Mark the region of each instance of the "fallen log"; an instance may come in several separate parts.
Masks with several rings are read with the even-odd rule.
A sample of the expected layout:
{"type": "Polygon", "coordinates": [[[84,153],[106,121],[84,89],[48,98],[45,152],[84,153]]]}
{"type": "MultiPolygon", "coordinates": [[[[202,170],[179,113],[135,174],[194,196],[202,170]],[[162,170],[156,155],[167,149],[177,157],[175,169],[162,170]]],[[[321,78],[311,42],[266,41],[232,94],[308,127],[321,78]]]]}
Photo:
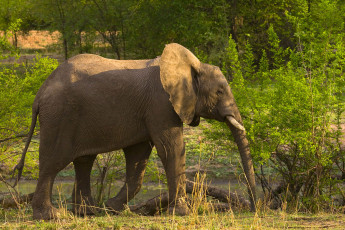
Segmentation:
{"type": "Polygon", "coordinates": [[[34,193],[29,193],[31,194],[20,195],[22,196],[16,197],[16,196],[4,198],[0,199],[0,204],[1,204],[3,208],[18,208],[20,204],[26,203],[30,203],[33,197],[34,193]]]}
{"type": "Polygon", "coordinates": [[[241,208],[245,208],[245,209],[250,207],[250,202],[240,195],[236,193],[230,192],[216,188],[216,187],[205,185],[201,185],[196,183],[192,181],[187,180],[186,183],[186,193],[192,194],[194,189],[205,191],[207,196],[210,196],[220,201],[221,202],[228,203],[233,207],[241,208]]]}
{"type": "MultiPolygon", "coordinates": [[[[191,194],[196,191],[202,191],[208,196],[212,197],[221,203],[211,203],[214,211],[226,211],[231,208],[242,209],[249,209],[251,203],[243,197],[235,193],[222,190],[212,186],[201,185],[192,181],[186,180],[186,193],[191,194]]],[[[159,195],[146,201],[136,205],[129,206],[130,210],[135,213],[142,215],[154,215],[166,210],[166,207],[168,207],[169,202],[167,193],[163,193],[159,195]]],[[[3,208],[9,208],[18,207],[19,204],[31,202],[34,193],[29,193],[31,194],[21,195],[18,199],[18,197],[12,198],[14,197],[0,199],[0,204],[2,204],[3,208]]]]}
{"type": "Polygon", "coordinates": [[[157,214],[161,212],[162,210],[163,212],[162,207],[167,207],[169,203],[168,199],[168,195],[167,193],[163,193],[159,195],[146,201],[136,205],[133,205],[129,206],[131,212],[138,213],[136,214],[143,215],[148,215],[152,216],[157,214]]]}
{"type": "MultiPolygon", "coordinates": [[[[222,190],[215,187],[197,184],[197,183],[187,180],[186,183],[186,193],[192,194],[196,191],[201,191],[205,192],[207,196],[210,196],[222,203],[214,203],[216,202],[211,203],[213,210],[221,212],[227,211],[231,208],[244,209],[248,209],[249,211],[250,206],[250,202],[241,196],[235,193],[222,190]]],[[[149,200],[139,204],[130,206],[129,207],[132,212],[142,215],[154,215],[166,210],[161,207],[167,207],[169,203],[168,198],[168,193],[163,193],[149,200]]]]}

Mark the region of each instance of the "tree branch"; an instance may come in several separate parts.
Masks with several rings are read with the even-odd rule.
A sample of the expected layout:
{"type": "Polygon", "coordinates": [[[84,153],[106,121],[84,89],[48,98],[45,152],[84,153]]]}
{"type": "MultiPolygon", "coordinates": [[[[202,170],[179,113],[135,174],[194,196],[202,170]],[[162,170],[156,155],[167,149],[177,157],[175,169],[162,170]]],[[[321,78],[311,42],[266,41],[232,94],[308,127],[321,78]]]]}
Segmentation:
{"type": "Polygon", "coordinates": [[[0,143],[8,141],[14,139],[22,137],[26,137],[29,135],[25,134],[19,134],[12,137],[9,137],[4,139],[0,139],[0,143]]]}

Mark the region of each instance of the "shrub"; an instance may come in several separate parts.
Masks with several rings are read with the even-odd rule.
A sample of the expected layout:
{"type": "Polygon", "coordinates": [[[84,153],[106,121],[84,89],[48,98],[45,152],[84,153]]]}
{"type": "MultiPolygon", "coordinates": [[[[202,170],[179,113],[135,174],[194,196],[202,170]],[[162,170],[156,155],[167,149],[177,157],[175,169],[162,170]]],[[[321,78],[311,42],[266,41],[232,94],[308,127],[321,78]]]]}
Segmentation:
{"type": "MultiPolygon", "coordinates": [[[[286,200],[290,210],[301,210],[316,211],[330,208],[330,202],[343,196],[339,188],[341,180],[344,176],[344,153],[339,147],[340,127],[343,110],[344,61],[345,55],[342,30],[343,24],[340,17],[327,20],[332,15],[338,15],[336,4],[328,1],[320,1],[313,13],[307,12],[302,16],[298,17],[287,16],[296,29],[296,50],[280,48],[280,41],[272,26],[268,29],[267,34],[270,47],[263,51],[257,68],[255,64],[249,43],[240,56],[235,47],[235,43],[230,36],[225,62],[233,77],[231,84],[232,89],[243,118],[251,146],[252,155],[256,164],[256,172],[266,194],[271,199],[275,199],[280,206],[286,200]]],[[[212,123],[213,129],[219,129],[220,125],[212,123]]],[[[211,133],[210,137],[215,137],[216,133],[211,133]]]]}
{"type": "MultiPolygon", "coordinates": [[[[22,138],[26,136],[31,123],[31,107],[36,93],[43,82],[56,67],[57,67],[58,63],[55,59],[44,58],[37,56],[32,64],[26,66],[23,64],[1,64],[0,73],[0,150],[3,154],[0,155],[0,163],[5,168],[12,169],[17,162],[22,151],[23,145],[20,143],[24,140],[22,138]]],[[[32,176],[38,176],[38,153],[37,142],[33,141],[30,146],[31,147],[26,158],[26,164],[24,168],[24,175],[28,173],[32,176]]]]}

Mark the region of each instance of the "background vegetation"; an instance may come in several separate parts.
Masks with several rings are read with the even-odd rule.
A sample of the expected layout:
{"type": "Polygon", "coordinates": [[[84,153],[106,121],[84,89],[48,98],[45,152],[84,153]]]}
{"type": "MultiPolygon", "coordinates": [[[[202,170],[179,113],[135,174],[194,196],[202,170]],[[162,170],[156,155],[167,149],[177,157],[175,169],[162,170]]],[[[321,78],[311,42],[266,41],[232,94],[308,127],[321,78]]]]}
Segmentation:
{"type": "MultiPolygon", "coordinates": [[[[86,0],[80,1],[65,0],[0,0],[0,56],[3,60],[0,65],[0,171],[5,176],[17,161],[15,157],[21,152],[31,118],[31,105],[36,92],[44,80],[58,65],[57,60],[39,55],[32,62],[10,63],[6,61],[11,57],[19,57],[33,51],[19,49],[16,38],[33,30],[60,31],[60,44],[37,52],[45,55],[54,53],[62,55],[64,59],[79,53],[95,53],[108,57],[119,59],[153,58],[161,54],[165,44],[172,42],[180,43],[191,50],[203,61],[221,67],[231,86],[245,123],[254,159],[257,178],[269,206],[294,211],[306,211],[310,212],[342,210],[345,203],[344,181],[345,175],[344,107],[345,27],[345,2],[340,0],[263,0],[250,1],[228,0],[86,0]]],[[[191,134],[187,148],[188,164],[194,165],[201,161],[208,165],[223,165],[228,172],[213,170],[214,175],[238,175],[240,170],[238,163],[233,162],[235,149],[227,128],[214,120],[203,124],[203,134],[191,134]]],[[[122,153],[111,153],[98,158],[94,174],[99,176],[97,198],[100,203],[106,194],[105,188],[123,170],[123,159],[119,158],[122,153]]],[[[27,157],[24,175],[33,178],[37,177],[37,137],[27,157]]],[[[165,181],[153,154],[148,169],[149,180],[165,181]]]]}

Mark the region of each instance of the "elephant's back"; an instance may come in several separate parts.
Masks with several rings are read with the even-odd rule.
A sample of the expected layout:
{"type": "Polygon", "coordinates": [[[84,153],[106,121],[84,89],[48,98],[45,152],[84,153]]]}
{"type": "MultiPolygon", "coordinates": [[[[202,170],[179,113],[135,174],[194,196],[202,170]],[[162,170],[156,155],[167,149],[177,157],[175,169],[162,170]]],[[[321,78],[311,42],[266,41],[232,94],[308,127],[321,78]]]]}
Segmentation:
{"type": "Polygon", "coordinates": [[[100,56],[92,54],[81,54],[73,57],[58,66],[56,70],[48,77],[46,84],[55,84],[54,81],[58,84],[68,85],[75,82],[88,77],[95,76],[100,73],[113,70],[134,69],[141,69],[145,68],[149,66],[157,66],[159,62],[159,58],[154,59],[132,60],[117,60],[104,58],[100,56]]]}
{"type": "Polygon", "coordinates": [[[148,67],[150,65],[155,65],[159,64],[151,59],[135,60],[122,60],[110,59],[102,57],[97,55],[91,54],[81,54],[73,57],[66,61],[68,64],[72,65],[77,72],[84,72],[90,75],[94,75],[103,72],[112,70],[129,69],[140,69],[148,67]]]}
{"type": "Polygon", "coordinates": [[[40,90],[42,94],[47,88],[55,89],[58,86],[65,88],[76,82],[89,77],[94,77],[101,73],[114,70],[137,69],[142,69],[151,66],[158,66],[160,57],[154,59],[132,60],[118,60],[105,58],[97,55],[91,54],[80,54],[71,58],[60,64],[46,80],[43,84],[40,90]]]}

